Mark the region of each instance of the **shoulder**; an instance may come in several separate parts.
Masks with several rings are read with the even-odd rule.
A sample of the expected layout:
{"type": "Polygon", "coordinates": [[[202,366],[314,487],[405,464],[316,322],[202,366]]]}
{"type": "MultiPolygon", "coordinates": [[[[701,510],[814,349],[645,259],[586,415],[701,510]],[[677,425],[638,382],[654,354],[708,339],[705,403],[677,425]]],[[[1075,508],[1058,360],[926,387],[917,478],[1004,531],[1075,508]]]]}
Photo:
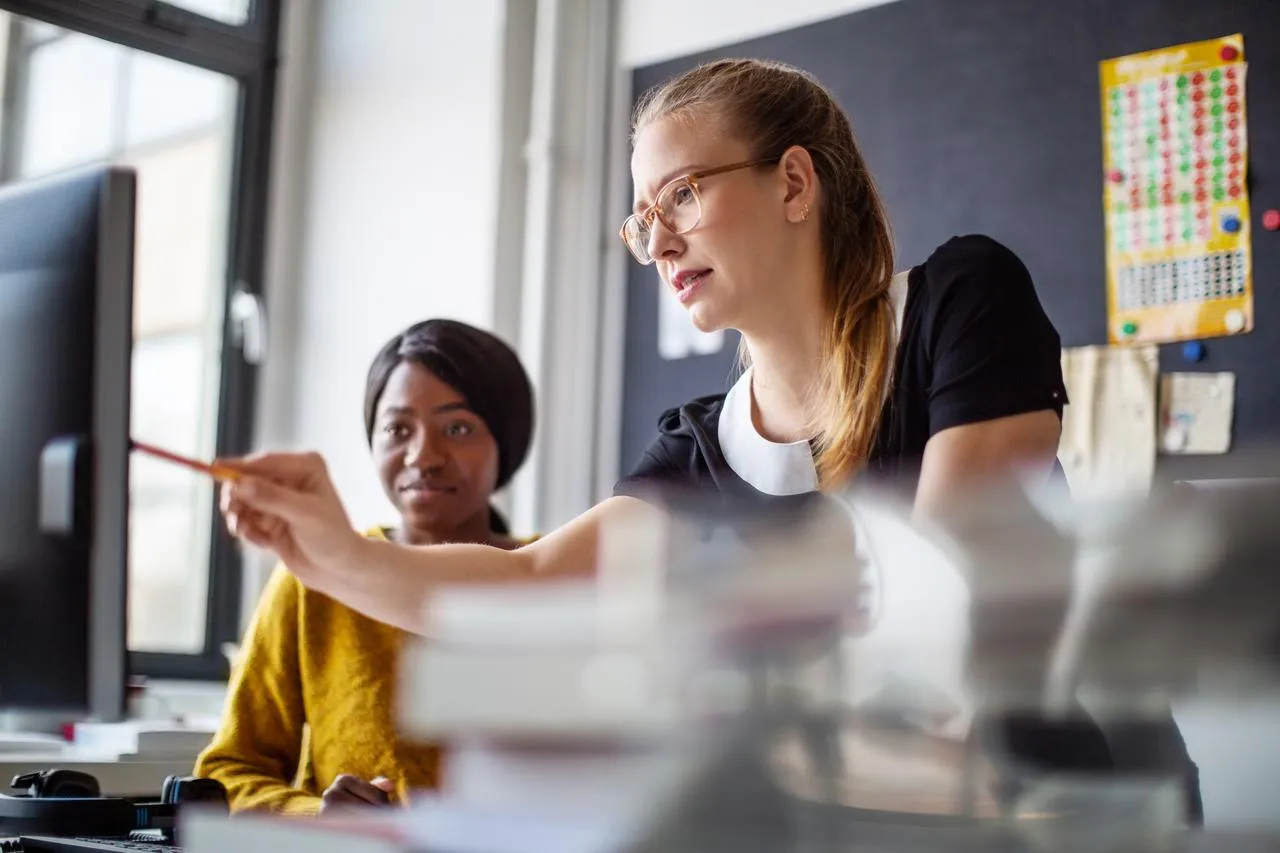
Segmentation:
{"type": "Polygon", "coordinates": [[[968,297],[982,298],[1000,292],[1035,290],[1030,272],[1020,257],[1007,246],[988,236],[975,234],[954,237],[936,248],[925,262],[912,270],[913,286],[923,285],[930,302],[935,306],[950,300],[968,297]]]}
{"type": "Polygon", "coordinates": [[[694,430],[712,428],[718,423],[720,412],[727,394],[721,393],[696,398],[680,406],[668,409],[660,415],[657,424],[660,440],[665,436],[680,439],[692,438],[694,430]]]}
{"type": "Polygon", "coordinates": [[[952,339],[977,339],[996,334],[1037,340],[1051,346],[1056,353],[1060,346],[1058,336],[1041,303],[1032,275],[1023,260],[1009,247],[986,235],[967,235],[950,239],[936,249],[925,262],[912,270],[911,287],[921,290],[924,344],[936,346],[952,339]]]}
{"type": "Polygon", "coordinates": [[[657,434],[627,475],[615,485],[614,496],[641,497],[657,485],[679,485],[697,481],[709,464],[707,457],[718,453],[717,427],[726,394],[716,394],[696,398],[684,404],[664,411],[657,420],[657,434]]]}

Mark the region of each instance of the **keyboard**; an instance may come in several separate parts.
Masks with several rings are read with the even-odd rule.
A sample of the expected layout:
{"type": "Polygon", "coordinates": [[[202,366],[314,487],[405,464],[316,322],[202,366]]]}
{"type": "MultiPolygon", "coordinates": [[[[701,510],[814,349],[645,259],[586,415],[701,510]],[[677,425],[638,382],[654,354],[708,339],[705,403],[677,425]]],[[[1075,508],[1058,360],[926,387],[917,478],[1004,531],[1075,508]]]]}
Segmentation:
{"type": "Polygon", "coordinates": [[[95,850],[104,853],[127,851],[153,851],[153,853],[181,853],[182,849],[158,838],[150,839],[139,833],[141,837],[123,838],[58,837],[50,836],[21,836],[22,853],[33,853],[47,851],[51,853],[90,853],[95,850]]]}

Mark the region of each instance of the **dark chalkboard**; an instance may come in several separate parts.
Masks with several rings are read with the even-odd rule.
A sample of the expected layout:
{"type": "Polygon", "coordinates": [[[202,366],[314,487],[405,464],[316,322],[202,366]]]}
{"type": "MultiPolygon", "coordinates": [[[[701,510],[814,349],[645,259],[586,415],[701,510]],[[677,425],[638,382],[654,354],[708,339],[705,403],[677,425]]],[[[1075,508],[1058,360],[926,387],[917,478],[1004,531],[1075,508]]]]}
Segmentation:
{"type": "MultiPolygon", "coordinates": [[[[936,246],[954,234],[985,232],[1015,249],[1033,272],[1045,307],[1068,346],[1106,343],[1102,196],[1102,149],[1098,63],[1105,58],[1242,32],[1249,65],[1246,94],[1250,152],[1256,330],[1248,335],[1206,340],[1207,358],[1195,365],[1183,363],[1178,345],[1161,347],[1162,370],[1230,370],[1238,375],[1233,454],[1225,457],[1161,457],[1162,473],[1182,477],[1240,476],[1238,450],[1280,436],[1280,297],[1280,233],[1262,230],[1261,213],[1280,206],[1280,0],[965,0],[901,0],[887,5],[709,52],[638,69],[632,75],[635,94],[708,58],[750,56],[782,60],[807,69],[832,89],[849,114],[893,217],[901,269],[919,262],[936,246]]],[[[659,412],[697,395],[723,390],[734,366],[733,345],[714,355],[664,361],[657,352],[656,272],[633,264],[628,277],[621,462],[628,469],[651,439],[659,412]]]]}

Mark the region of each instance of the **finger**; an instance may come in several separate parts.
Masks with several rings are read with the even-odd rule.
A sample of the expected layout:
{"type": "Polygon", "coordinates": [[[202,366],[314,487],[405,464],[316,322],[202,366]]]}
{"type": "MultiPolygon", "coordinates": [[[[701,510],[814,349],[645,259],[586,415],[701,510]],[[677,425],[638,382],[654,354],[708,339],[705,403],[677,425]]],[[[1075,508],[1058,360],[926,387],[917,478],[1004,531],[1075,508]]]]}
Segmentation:
{"type": "Polygon", "coordinates": [[[353,776],[345,775],[335,781],[335,787],[339,787],[344,793],[348,794],[360,802],[371,804],[383,804],[387,802],[386,793],[365,780],[353,776]]]}
{"type": "Polygon", "coordinates": [[[222,458],[215,460],[215,464],[245,475],[268,478],[279,481],[292,481],[311,478],[327,470],[323,457],[316,452],[292,453],[274,452],[272,453],[259,453],[241,457],[222,458]]]}
{"type": "Polygon", "coordinates": [[[395,787],[395,783],[391,780],[382,776],[371,779],[370,784],[374,787],[388,794],[394,793],[395,787]]]}
{"type": "Polygon", "coordinates": [[[311,496],[303,491],[255,476],[249,476],[236,485],[235,499],[247,507],[259,513],[270,516],[276,516],[287,522],[304,520],[314,515],[311,496]]]}

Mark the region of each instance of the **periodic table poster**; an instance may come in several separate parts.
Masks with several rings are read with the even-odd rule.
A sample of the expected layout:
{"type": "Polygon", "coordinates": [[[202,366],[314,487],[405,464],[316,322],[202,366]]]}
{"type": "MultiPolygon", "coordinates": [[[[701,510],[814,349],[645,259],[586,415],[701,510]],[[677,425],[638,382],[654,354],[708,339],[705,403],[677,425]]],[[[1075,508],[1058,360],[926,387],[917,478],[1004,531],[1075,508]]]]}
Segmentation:
{"type": "Polygon", "coordinates": [[[1239,34],[1103,61],[1100,66],[1104,139],[1106,255],[1108,300],[1108,336],[1111,343],[1166,342],[1238,334],[1253,329],[1249,201],[1246,186],[1248,156],[1245,111],[1245,63],[1243,37],[1239,34]]]}

